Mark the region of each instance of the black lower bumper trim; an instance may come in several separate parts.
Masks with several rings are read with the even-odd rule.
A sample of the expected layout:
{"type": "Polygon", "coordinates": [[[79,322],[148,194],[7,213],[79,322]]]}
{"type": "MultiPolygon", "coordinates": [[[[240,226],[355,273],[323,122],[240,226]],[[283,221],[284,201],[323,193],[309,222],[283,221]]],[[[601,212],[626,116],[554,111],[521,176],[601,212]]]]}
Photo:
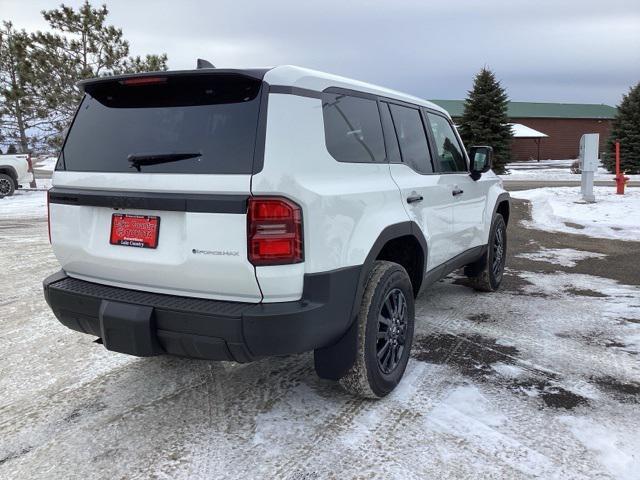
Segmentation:
{"type": "Polygon", "coordinates": [[[46,301],[60,322],[71,329],[100,337],[107,349],[138,356],[146,356],[166,353],[197,358],[246,362],[265,356],[298,353],[328,346],[340,338],[349,327],[361,267],[356,266],[318,274],[305,274],[302,300],[290,302],[253,304],[249,303],[220,301],[160,294],[114,287],[72,278],[61,271],[43,280],[46,301]]]}

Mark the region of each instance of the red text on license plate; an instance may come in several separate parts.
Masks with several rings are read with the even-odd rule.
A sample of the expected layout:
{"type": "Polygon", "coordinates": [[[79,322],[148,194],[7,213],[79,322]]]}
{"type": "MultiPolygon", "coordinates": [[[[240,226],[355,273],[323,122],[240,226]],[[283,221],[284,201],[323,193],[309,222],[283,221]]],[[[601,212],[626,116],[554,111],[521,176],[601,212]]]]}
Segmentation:
{"type": "Polygon", "coordinates": [[[111,245],[117,245],[156,249],[158,242],[160,217],[156,216],[130,215],[122,214],[112,214],[110,241],[111,245]]]}

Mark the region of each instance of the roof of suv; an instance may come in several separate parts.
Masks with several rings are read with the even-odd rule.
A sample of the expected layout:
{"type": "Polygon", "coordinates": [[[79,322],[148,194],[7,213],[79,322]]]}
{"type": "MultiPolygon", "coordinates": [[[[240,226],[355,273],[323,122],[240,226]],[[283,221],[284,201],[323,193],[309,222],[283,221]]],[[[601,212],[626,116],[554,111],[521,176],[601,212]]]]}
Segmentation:
{"type": "Polygon", "coordinates": [[[265,73],[264,80],[271,85],[280,85],[293,86],[318,91],[322,91],[330,87],[339,87],[373,94],[419,105],[435,110],[448,115],[445,109],[429,101],[387,88],[348,78],[306,68],[288,65],[273,67],[265,73]]]}
{"type": "Polygon", "coordinates": [[[337,87],[359,91],[419,105],[435,110],[449,116],[446,110],[436,104],[423,99],[390,89],[348,78],[297,66],[285,65],[267,68],[235,69],[206,69],[153,72],[105,77],[83,80],[77,83],[81,89],[88,85],[133,77],[165,75],[171,76],[185,74],[200,74],[223,73],[243,75],[258,79],[262,79],[271,85],[291,86],[320,92],[330,87],[337,87]]]}

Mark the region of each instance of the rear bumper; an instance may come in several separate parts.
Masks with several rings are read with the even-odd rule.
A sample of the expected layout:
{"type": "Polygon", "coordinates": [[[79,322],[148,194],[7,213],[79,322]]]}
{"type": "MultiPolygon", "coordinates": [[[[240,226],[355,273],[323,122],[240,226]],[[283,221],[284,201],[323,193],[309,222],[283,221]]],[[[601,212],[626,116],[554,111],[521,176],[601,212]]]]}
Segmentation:
{"type": "Polygon", "coordinates": [[[331,345],[343,335],[350,325],[361,267],[350,267],[330,272],[305,275],[302,300],[290,302],[255,304],[209,300],[159,294],[113,287],[72,278],[61,271],[45,279],[43,283],[45,298],[58,320],[70,329],[100,337],[107,349],[138,356],[151,356],[165,353],[204,359],[246,362],[266,356],[299,353],[331,345]]]}

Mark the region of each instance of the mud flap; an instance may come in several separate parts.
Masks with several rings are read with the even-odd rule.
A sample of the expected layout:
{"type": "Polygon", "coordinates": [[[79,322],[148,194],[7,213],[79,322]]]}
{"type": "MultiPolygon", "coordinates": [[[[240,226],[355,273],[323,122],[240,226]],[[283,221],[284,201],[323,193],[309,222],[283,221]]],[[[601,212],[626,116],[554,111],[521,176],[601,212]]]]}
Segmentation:
{"type": "Polygon", "coordinates": [[[321,378],[336,381],[346,375],[356,361],[357,346],[358,334],[357,321],[353,321],[350,327],[342,338],[333,345],[327,347],[314,350],[314,365],[317,375],[321,378]]]}
{"type": "Polygon", "coordinates": [[[142,357],[157,355],[163,352],[157,340],[153,324],[153,307],[112,301],[102,300],[99,312],[100,330],[103,343],[108,350],[142,357]]]}

